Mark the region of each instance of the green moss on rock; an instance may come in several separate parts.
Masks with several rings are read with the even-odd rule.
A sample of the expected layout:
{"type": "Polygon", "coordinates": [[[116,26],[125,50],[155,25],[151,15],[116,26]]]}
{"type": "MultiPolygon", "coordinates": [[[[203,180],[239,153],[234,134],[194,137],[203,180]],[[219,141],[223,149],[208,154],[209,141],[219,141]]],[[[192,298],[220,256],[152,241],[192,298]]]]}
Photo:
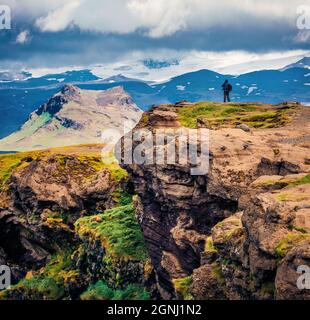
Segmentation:
{"type": "Polygon", "coordinates": [[[17,284],[2,292],[1,297],[2,299],[15,300],[25,299],[26,300],[59,300],[69,296],[69,286],[78,284],[80,275],[78,270],[72,268],[71,251],[56,253],[51,259],[46,266],[37,271],[28,272],[27,276],[17,284]]]}
{"type": "Polygon", "coordinates": [[[306,240],[310,240],[310,233],[306,234],[302,233],[298,234],[299,233],[291,233],[287,235],[284,238],[279,241],[275,249],[275,253],[278,258],[282,258],[293,248],[302,242],[306,240]]]}
{"type": "Polygon", "coordinates": [[[117,188],[112,194],[112,199],[117,205],[122,206],[128,205],[132,204],[133,200],[133,196],[129,194],[121,188],[117,188]]]}
{"type": "Polygon", "coordinates": [[[173,280],[174,287],[177,294],[184,300],[194,300],[194,299],[190,291],[190,287],[191,287],[193,281],[192,276],[188,276],[188,277],[176,279],[173,280]]]}
{"type": "Polygon", "coordinates": [[[108,256],[123,260],[132,260],[143,261],[147,259],[147,254],[144,242],[144,238],[140,226],[136,220],[133,205],[132,204],[114,208],[104,212],[103,214],[89,217],[84,217],[78,220],[75,224],[75,228],[78,235],[83,239],[87,241],[91,239],[96,240],[100,240],[108,256]]]}
{"type": "Polygon", "coordinates": [[[131,284],[122,289],[115,290],[110,288],[107,284],[102,281],[98,281],[95,285],[90,285],[86,292],[81,295],[81,300],[150,300],[150,294],[146,290],[135,284],[131,284]]]}
{"type": "Polygon", "coordinates": [[[12,300],[58,300],[63,298],[65,293],[64,289],[59,286],[54,279],[50,278],[46,278],[42,276],[37,276],[30,279],[25,279],[21,281],[16,285],[12,286],[11,288],[6,290],[2,292],[0,297],[1,299],[12,300]]]}
{"type": "Polygon", "coordinates": [[[213,276],[217,281],[220,285],[225,285],[226,281],[224,276],[223,275],[221,267],[219,263],[216,263],[212,264],[212,274],[213,276]]]}
{"type": "Polygon", "coordinates": [[[310,174],[306,175],[305,177],[292,181],[289,182],[289,185],[292,186],[297,186],[306,184],[310,184],[310,174]]]}
{"type": "Polygon", "coordinates": [[[218,252],[216,248],[214,246],[213,240],[211,236],[209,237],[208,237],[205,243],[205,252],[208,253],[216,253],[218,252]]]}

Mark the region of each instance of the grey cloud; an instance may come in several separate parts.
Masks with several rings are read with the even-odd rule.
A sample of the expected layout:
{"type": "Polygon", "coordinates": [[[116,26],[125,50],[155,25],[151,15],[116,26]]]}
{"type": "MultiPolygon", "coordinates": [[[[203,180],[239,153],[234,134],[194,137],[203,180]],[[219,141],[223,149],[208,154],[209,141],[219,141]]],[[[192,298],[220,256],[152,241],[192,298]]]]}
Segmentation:
{"type": "Polygon", "coordinates": [[[2,1],[8,3],[13,7],[13,30],[0,30],[0,55],[1,67],[16,65],[25,65],[31,67],[52,67],[113,62],[135,51],[144,52],[155,52],[160,50],[185,51],[193,50],[210,51],[222,51],[241,50],[253,52],[283,51],[295,49],[310,49],[309,36],[301,35],[295,24],[296,10],[300,0],[274,0],[271,4],[270,0],[253,1],[219,0],[215,2],[203,0],[115,0],[113,5],[103,6],[113,2],[88,0],[86,5],[79,0],[69,0],[64,3],[75,3],[70,10],[59,17],[61,23],[53,24],[52,14],[57,10],[62,13],[64,1],[52,0],[37,1],[31,0],[2,1]],[[18,46],[16,39],[23,30],[29,30],[31,41],[18,46]],[[175,20],[181,20],[175,27],[171,27],[171,23],[175,25],[175,20]],[[147,13],[149,9],[153,14],[153,18],[147,13]],[[48,32],[49,28],[53,31],[58,30],[58,32],[48,32]]]}

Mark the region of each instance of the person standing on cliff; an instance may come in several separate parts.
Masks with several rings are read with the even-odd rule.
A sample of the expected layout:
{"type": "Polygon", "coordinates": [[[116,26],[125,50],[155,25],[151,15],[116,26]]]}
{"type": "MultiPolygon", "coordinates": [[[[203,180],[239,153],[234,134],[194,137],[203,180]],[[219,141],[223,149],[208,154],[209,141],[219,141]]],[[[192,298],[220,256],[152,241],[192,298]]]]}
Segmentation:
{"type": "Polygon", "coordinates": [[[232,85],[228,82],[230,81],[226,80],[225,81],[222,86],[222,89],[224,93],[224,103],[229,102],[230,102],[230,93],[232,90],[232,85]]]}

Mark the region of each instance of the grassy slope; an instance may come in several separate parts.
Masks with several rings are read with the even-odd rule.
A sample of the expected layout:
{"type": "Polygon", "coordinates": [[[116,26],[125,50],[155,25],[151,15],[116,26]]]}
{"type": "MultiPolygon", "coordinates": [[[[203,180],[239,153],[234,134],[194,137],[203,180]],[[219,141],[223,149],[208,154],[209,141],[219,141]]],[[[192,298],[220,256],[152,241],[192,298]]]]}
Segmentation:
{"type": "Polygon", "coordinates": [[[208,124],[209,129],[215,129],[223,127],[234,127],[238,124],[244,123],[253,128],[274,128],[282,126],[290,120],[289,113],[293,110],[294,106],[287,106],[287,108],[282,108],[275,106],[259,104],[246,103],[234,104],[236,103],[224,104],[209,102],[201,102],[193,105],[180,108],[177,111],[179,116],[179,120],[183,126],[191,128],[197,128],[198,120],[208,124]]]}
{"type": "Polygon", "coordinates": [[[120,168],[116,163],[112,163],[107,159],[102,159],[101,150],[103,146],[94,144],[95,145],[84,145],[64,147],[43,150],[27,152],[22,152],[14,154],[8,154],[0,155],[0,188],[3,186],[14,171],[15,170],[19,170],[23,168],[29,164],[29,159],[35,160],[40,157],[47,157],[53,155],[59,155],[58,158],[61,162],[61,157],[70,156],[76,156],[78,160],[82,162],[86,162],[97,171],[99,171],[105,168],[109,169],[113,178],[117,181],[121,181],[127,175],[126,171],[120,168]]]}

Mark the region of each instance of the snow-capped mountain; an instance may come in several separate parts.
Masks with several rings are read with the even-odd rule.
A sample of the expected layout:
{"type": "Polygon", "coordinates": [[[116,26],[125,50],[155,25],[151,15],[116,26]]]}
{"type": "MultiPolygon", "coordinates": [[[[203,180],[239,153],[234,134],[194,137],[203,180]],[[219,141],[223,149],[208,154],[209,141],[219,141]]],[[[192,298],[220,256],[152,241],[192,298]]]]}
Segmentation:
{"type": "Polygon", "coordinates": [[[295,63],[289,65],[282,69],[282,70],[286,70],[292,68],[302,68],[309,69],[310,71],[310,57],[304,57],[304,58],[300,60],[295,63]]]}

